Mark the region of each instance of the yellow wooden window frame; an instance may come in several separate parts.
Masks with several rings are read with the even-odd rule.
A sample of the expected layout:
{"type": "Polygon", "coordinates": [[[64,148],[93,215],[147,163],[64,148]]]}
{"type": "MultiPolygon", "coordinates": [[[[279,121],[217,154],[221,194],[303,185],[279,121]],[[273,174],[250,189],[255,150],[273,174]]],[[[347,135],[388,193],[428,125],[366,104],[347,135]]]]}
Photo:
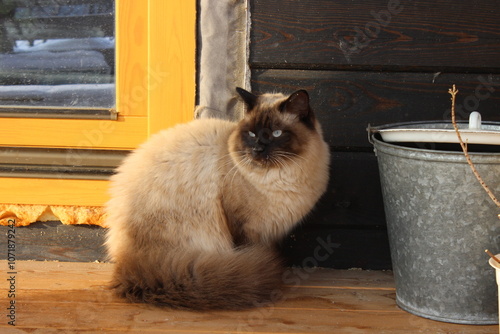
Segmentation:
{"type": "MultiPolygon", "coordinates": [[[[96,149],[133,149],[158,130],[192,119],[195,95],[195,40],[196,6],[195,0],[116,0],[116,103],[117,120],[6,118],[0,119],[0,146],[96,149]]],[[[30,178],[0,178],[0,204],[69,205],[82,206],[102,206],[108,198],[108,181],[98,180],[38,179],[30,178]]]]}

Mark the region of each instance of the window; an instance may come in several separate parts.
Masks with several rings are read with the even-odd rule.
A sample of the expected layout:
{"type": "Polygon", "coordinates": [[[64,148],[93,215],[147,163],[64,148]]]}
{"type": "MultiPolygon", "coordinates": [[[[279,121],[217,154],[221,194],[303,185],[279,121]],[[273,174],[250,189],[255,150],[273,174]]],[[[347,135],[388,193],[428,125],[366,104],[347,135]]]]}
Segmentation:
{"type": "Polygon", "coordinates": [[[87,118],[112,118],[116,115],[114,111],[115,101],[115,75],[114,0],[24,0],[3,2],[0,6],[0,115],[4,117],[87,118]]]}
{"type": "MultiPolygon", "coordinates": [[[[88,117],[72,118],[42,117],[35,112],[29,117],[0,115],[0,203],[23,204],[101,206],[107,199],[108,177],[111,169],[129,150],[135,148],[151,134],[174,124],[191,120],[193,114],[195,87],[195,35],[196,1],[130,0],[115,0],[115,34],[116,62],[115,66],[116,100],[113,110],[116,114],[114,118],[101,117],[97,118],[88,117]]],[[[87,1],[67,0],[64,3],[78,3],[87,1]]]]}

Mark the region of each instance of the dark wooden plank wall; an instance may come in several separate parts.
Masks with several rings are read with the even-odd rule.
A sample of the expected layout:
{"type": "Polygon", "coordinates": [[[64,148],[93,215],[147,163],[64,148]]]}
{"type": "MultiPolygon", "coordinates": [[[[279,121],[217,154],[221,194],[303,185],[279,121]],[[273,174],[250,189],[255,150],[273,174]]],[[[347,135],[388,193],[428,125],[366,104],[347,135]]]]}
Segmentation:
{"type": "Polygon", "coordinates": [[[290,236],[284,244],[285,253],[293,264],[317,265],[338,268],[360,267],[370,269],[384,269],[391,268],[376,158],[367,139],[366,126],[408,121],[449,119],[450,97],[446,91],[455,83],[460,91],[457,101],[458,118],[466,118],[470,111],[479,110],[483,116],[483,120],[500,121],[500,1],[414,1],[378,0],[362,1],[340,0],[251,0],[251,29],[250,64],[252,71],[252,89],[256,92],[276,91],[291,92],[300,88],[308,89],[313,105],[324,128],[326,138],[333,152],[330,186],[327,193],[307,222],[290,236]],[[329,257],[318,262],[315,250],[329,244],[329,257]]]}

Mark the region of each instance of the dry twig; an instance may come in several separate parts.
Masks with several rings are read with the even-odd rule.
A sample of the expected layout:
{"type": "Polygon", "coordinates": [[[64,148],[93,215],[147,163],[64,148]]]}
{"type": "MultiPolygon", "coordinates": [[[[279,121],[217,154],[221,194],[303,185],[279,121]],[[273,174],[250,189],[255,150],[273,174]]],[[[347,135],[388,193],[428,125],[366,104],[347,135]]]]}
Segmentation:
{"type": "Polygon", "coordinates": [[[488,250],[486,248],[485,252],[493,259],[498,263],[500,264],[500,260],[492,253],[488,250]]]}
{"type": "MultiPolygon", "coordinates": [[[[500,202],[491,191],[485,183],[477,170],[470,157],[467,150],[467,145],[463,141],[458,126],[456,122],[455,113],[455,99],[458,92],[454,84],[453,88],[448,91],[451,96],[452,104],[451,112],[452,118],[452,122],[458,138],[466,159],[469,165],[477,179],[480,183],[483,188],[496,205],[500,208],[500,202]]],[[[500,218],[500,215],[497,216],[500,218]]]]}

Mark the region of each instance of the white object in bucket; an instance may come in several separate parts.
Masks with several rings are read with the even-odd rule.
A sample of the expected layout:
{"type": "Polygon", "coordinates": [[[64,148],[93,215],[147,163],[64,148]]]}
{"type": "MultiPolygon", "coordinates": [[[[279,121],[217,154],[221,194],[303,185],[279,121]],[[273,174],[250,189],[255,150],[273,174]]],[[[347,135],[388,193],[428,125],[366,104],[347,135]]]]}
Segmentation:
{"type": "MultiPolygon", "coordinates": [[[[459,143],[458,138],[455,130],[451,122],[424,122],[422,123],[416,123],[402,124],[387,128],[382,127],[377,129],[385,142],[409,142],[432,143],[459,143]]],[[[496,125],[482,124],[480,112],[474,111],[469,115],[469,124],[458,124],[462,139],[469,144],[481,144],[500,145],[500,128],[496,125]]]]}
{"type": "Polygon", "coordinates": [[[481,128],[481,115],[479,112],[475,111],[471,113],[469,117],[469,130],[480,130],[481,128]]]}
{"type": "MultiPolygon", "coordinates": [[[[499,292],[499,321],[500,319],[500,263],[497,262],[492,258],[489,259],[489,264],[495,269],[496,275],[496,281],[498,286],[499,292]]],[[[495,256],[498,258],[500,258],[500,254],[499,254],[495,256]]],[[[500,330],[499,328],[499,332],[500,334],[500,330]]]]}

